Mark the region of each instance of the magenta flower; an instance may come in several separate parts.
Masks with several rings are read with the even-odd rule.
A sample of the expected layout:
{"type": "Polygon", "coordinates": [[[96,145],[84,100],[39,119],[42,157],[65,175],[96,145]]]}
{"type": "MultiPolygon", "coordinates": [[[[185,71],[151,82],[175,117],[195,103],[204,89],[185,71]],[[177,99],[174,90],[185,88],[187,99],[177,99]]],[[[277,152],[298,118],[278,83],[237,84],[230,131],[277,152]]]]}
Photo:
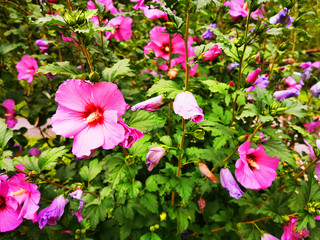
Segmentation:
{"type": "Polygon", "coordinates": [[[279,91],[275,91],[273,95],[273,97],[277,99],[277,100],[281,102],[283,98],[284,99],[285,99],[297,96],[300,94],[300,93],[301,92],[296,89],[292,88],[292,89],[283,90],[279,91]]]}
{"type": "Polygon", "coordinates": [[[247,79],[246,81],[247,83],[251,83],[253,84],[256,80],[258,78],[259,74],[261,71],[261,69],[259,68],[251,72],[247,75],[247,79]]]}
{"type": "Polygon", "coordinates": [[[265,4],[262,4],[261,9],[257,9],[256,11],[252,12],[250,16],[255,20],[258,20],[258,18],[265,18],[265,12],[264,8],[265,4]]]}
{"type": "MultiPolygon", "coordinates": [[[[146,46],[145,47],[145,54],[147,54],[151,51],[154,51],[156,57],[160,57],[166,59],[164,60],[169,60],[169,34],[165,32],[167,31],[165,27],[154,27],[150,32],[150,36],[151,42],[146,46]]],[[[184,41],[181,36],[177,34],[173,37],[171,42],[172,46],[172,54],[184,54],[184,41]]]]}
{"type": "Polygon", "coordinates": [[[123,96],[115,84],[108,82],[101,82],[94,85],[79,80],[73,79],[67,81],[60,85],[55,98],[59,105],[57,110],[52,119],[53,132],[67,138],[74,137],[73,147],[72,152],[78,157],[89,156],[92,150],[101,146],[105,149],[111,149],[124,140],[125,131],[122,125],[117,123],[119,117],[124,114],[126,105],[123,96]]]}
{"type": "Polygon", "coordinates": [[[193,122],[197,123],[201,122],[204,118],[203,110],[199,107],[195,98],[191,92],[182,92],[176,95],[173,105],[174,112],[185,119],[190,119],[190,117],[193,122]]]}
{"type": "Polygon", "coordinates": [[[29,151],[29,156],[39,156],[41,153],[41,151],[37,148],[31,148],[29,151]]]}
{"type": "Polygon", "coordinates": [[[162,95],[158,95],[160,96],[154,97],[152,98],[134,105],[134,106],[131,107],[131,110],[134,111],[138,109],[140,109],[153,112],[159,109],[164,104],[163,101],[164,99],[162,95]]]}
{"type": "Polygon", "coordinates": [[[285,79],[285,83],[289,86],[289,89],[295,89],[299,91],[301,90],[302,85],[297,83],[294,79],[293,77],[289,76],[285,79]]]}
{"type": "Polygon", "coordinates": [[[62,217],[63,213],[64,213],[64,209],[69,200],[64,198],[61,194],[59,197],[55,198],[49,207],[45,208],[40,211],[38,216],[39,218],[39,228],[41,229],[47,224],[51,225],[51,226],[55,225],[57,220],[62,217]]]}
{"type": "Polygon", "coordinates": [[[132,34],[132,29],[131,31],[132,25],[132,18],[128,17],[119,16],[110,20],[107,24],[107,25],[115,27],[115,30],[113,35],[111,32],[106,32],[106,37],[107,39],[111,39],[113,37],[118,41],[124,40],[128,40],[131,38],[132,34]]]}
{"type": "Polygon", "coordinates": [[[130,127],[124,122],[122,118],[119,118],[118,121],[118,123],[122,125],[124,127],[125,131],[125,136],[124,140],[118,145],[122,145],[125,148],[131,148],[133,144],[144,136],[144,133],[134,128],[130,127]]]}
{"type": "Polygon", "coordinates": [[[150,149],[146,155],[146,165],[149,166],[148,171],[152,171],[154,167],[154,166],[158,164],[160,160],[166,153],[165,149],[161,147],[155,147],[151,149],[150,149]]]}
{"type": "Polygon", "coordinates": [[[167,13],[161,10],[155,8],[154,6],[150,5],[151,6],[147,6],[141,7],[139,8],[143,10],[145,16],[149,19],[162,19],[166,21],[168,21],[167,13]]]}
{"type": "Polygon", "coordinates": [[[16,199],[10,196],[9,189],[9,183],[7,182],[0,182],[0,232],[5,232],[10,231],[16,228],[21,224],[23,220],[21,216],[20,217],[21,207],[16,199]]]}
{"type": "Polygon", "coordinates": [[[18,77],[17,75],[18,80],[22,80],[23,79],[27,80],[28,83],[30,83],[33,81],[33,77],[34,73],[38,70],[39,66],[38,68],[37,62],[34,58],[29,56],[30,55],[24,55],[21,60],[17,63],[16,68],[18,72],[18,77]]]}
{"type": "Polygon", "coordinates": [[[230,7],[229,14],[235,18],[240,17],[246,17],[248,14],[248,7],[247,3],[244,2],[244,0],[233,0],[229,1],[226,1],[223,6],[228,6],[230,7]]]}
{"type": "Polygon", "coordinates": [[[312,63],[312,67],[314,67],[320,69],[320,61],[319,61],[312,63]]]}
{"type": "Polygon", "coordinates": [[[316,158],[313,148],[309,142],[304,139],[303,140],[306,145],[307,145],[309,152],[309,157],[313,160],[317,159],[316,158]]]}
{"type": "Polygon", "coordinates": [[[39,40],[35,40],[37,41],[35,42],[41,50],[41,53],[43,53],[47,50],[49,49],[49,45],[50,41],[49,41],[38,39],[39,40]]]}
{"type": "Polygon", "coordinates": [[[271,186],[272,183],[275,179],[277,174],[276,169],[278,166],[279,160],[277,157],[273,158],[269,157],[264,151],[263,145],[259,145],[257,149],[250,148],[251,144],[250,142],[245,142],[238,148],[240,158],[237,160],[236,165],[235,175],[238,181],[242,185],[246,188],[250,189],[255,190],[265,189],[271,186]]]}
{"type": "Polygon", "coordinates": [[[313,62],[307,62],[303,63],[301,63],[300,62],[299,67],[304,70],[313,66],[312,63],[313,62]]]}
{"type": "MultiPolygon", "coordinates": [[[[21,207],[21,212],[20,210],[19,218],[23,218],[31,220],[34,222],[38,221],[37,211],[39,210],[40,193],[37,185],[32,183],[28,182],[24,174],[20,173],[12,177],[7,181],[9,184],[9,188],[10,196],[16,200],[18,200],[17,201],[21,207]]],[[[18,166],[24,170],[24,166],[22,165],[18,165],[18,166]]]]}
{"type": "Polygon", "coordinates": [[[212,181],[212,182],[217,183],[218,183],[218,180],[214,175],[209,169],[206,164],[205,164],[201,162],[199,162],[199,168],[202,174],[212,181]]]}
{"type": "Polygon", "coordinates": [[[318,98],[320,94],[320,82],[317,83],[310,88],[310,91],[314,97],[318,98]]]}
{"type": "Polygon", "coordinates": [[[14,109],[15,101],[11,99],[6,99],[2,104],[2,105],[5,109],[5,119],[6,117],[5,123],[7,124],[8,128],[12,128],[17,124],[17,120],[14,115],[17,112],[14,109]]]}
{"type": "Polygon", "coordinates": [[[308,232],[307,228],[299,232],[296,232],[295,228],[296,226],[296,222],[299,221],[295,218],[291,218],[289,222],[283,227],[284,231],[283,235],[281,236],[281,240],[297,240],[301,238],[309,235],[309,230],[308,232]]]}
{"type": "Polygon", "coordinates": [[[211,61],[213,60],[220,55],[222,51],[220,50],[222,49],[219,49],[218,45],[215,45],[214,47],[206,51],[203,55],[205,57],[204,60],[205,61],[211,61]]]}
{"type": "Polygon", "coordinates": [[[228,190],[231,197],[238,199],[243,196],[243,192],[238,185],[235,180],[232,174],[228,168],[222,168],[220,171],[220,179],[222,187],[223,187],[228,190]]]}
{"type": "Polygon", "coordinates": [[[119,13],[119,11],[115,8],[113,4],[113,0],[98,0],[98,2],[104,4],[105,6],[105,11],[110,11],[110,13],[114,15],[115,14],[119,13]]]}
{"type": "Polygon", "coordinates": [[[137,10],[141,8],[142,7],[144,7],[144,0],[129,0],[132,2],[139,2],[132,8],[135,10],[137,10]]]}

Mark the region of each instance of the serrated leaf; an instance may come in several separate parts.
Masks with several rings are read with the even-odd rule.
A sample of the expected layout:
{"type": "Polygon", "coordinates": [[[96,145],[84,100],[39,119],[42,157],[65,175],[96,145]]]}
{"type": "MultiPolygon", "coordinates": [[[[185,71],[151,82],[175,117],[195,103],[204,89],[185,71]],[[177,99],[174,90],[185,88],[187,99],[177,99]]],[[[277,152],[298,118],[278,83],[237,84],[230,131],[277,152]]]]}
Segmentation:
{"type": "Polygon", "coordinates": [[[128,195],[132,198],[136,198],[139,194],[140,190],[142,186],[142,183],[141,182],[136,180],[135,182],[129,185],[127,191],[128,191],[128,195]]]}
{"type": "Polygon", "coordinates": [[[296,232],[298,232],[304,230],[308,227],[310,229],[312,229],[316,226],[316,222],[314,216],[307,214],[306,214],[302,217],[299,213],[299,218],[296,224],[296,232]]]}
{"type": "Polygon", "coordinates": [[[269,35],[279,35],[283,34],[283,29],[281,28],[271,28],[273,29],[269,29],[266,33],[269,35]]]}
{"type": "Polygon", "coordinates": [[[170,136],[166,135],[164,137],[163,135],[160,139],[161,142],[167,146],[171,147],[172,145],[172,140],[170,136]]]}
{"type": "Polygon", "coordinates": [[[60,15],[55,15],[57,16],[51,15],[46,15],[46,17],[40,18],[36,21],[36,24],[43,25],[51,25],[56,24],[62,26],[67,26],[67,25],[62,16],[60,15]]]}
{"type": "Polygon", "coordinates": [[[12,44],[8,43],[9,44],[4,44],[2,43],[0,47],[0,55],[4,55],[11,51],[15,50],[16,48],[24,46],[22,43],[16,43],[12,44]]]}
{"type": "Polygon", "coordinates": [[[14,171],[14,164],[12,158],[11,160],[12,154],[12,152],[10,151],[4,151],[0,157],[0,169],[3,169],[9,171],[14,171]]]}
{"type": "Polygon", "coordinates": [[[79,173],[83,180],[86,181],[90,182],[91,181],[102,171],[102,167],[98,165],[100,164],[99,163],[98,159],[93,159],[95,160],[91,160],[89,164],[89,168],[88,166],[84,166],[81,168],[79,173]]]}
{"type": "Polygon", "coordinates": [[[213,81],[215,80],[206,80],[201,82],[208,86],[209,90],[214,93],[218,92],[219,93],[223,94],[224,96],[227,92],[227,89],[228,85],[224,83],[213,81]]]}
{"type": "Polygon", "coordinates": [[[83,74],[83,71],[80,70],[70,65],[70,62],[66,61],[64,62],[56,62],[52,64],[48,64],[39,68],[36,73],[41,73],[45,74],[50,73],[53,75],[58,74],[62,74],[70,76],[75,78],[83,74]]]}
{"type": "Polygon", "coordinates": [[[0,148],[4,149],[8,142],[13,136],[13,131],[7,127],[7,126],[3,120],[0,120],[0,148]]]}
{"type": "Polygon", "coordinates": [[[244,110],[239,117],[241,119],[247,117],[253,117],[257,115],[255,111],[249,110],[244,110]]]}
{"type": "Polygon", "coordinates": [[[267,114],[267,116],[261,115],[259,115],[259,120],[263,123],[271,121],[275,120],[274,119],[272,116],[268,116],[267,114]]]}
{"type": "Polygon", "coordinates": [[[14,161],[14,165],[23,164],[25,168],[26,171],[35,171],[40,172],[41,169],[39,167],[38,160],[39,159],[33,156],[20,156],[22,157],[17,157],[13,159],[14,161]]]}
{"type": "Polygon", "coordinates": [[[157,196],[151,193],[146,193],[139,199],[140,204],[147,208],[150,212],[154,213],[158,213],[158,203],[157,196]]]}
{"type": "Polygon", "coordinates": [[[145,189],[150,192],[154,192],[158,190],[159,188],[157,182],[157,176],[159,175],[152,175],[148,177],[145,183],[146,185],[145,189]]]}
{"type": "Polygon", "coordinates": [[[83,214],[84,218],[89,220],[90,224],[90,225],[94,230],[100,221],[104,221],[107,215],[107,212],[103,205],[100,202],[99,204],[95,203],[96,204],[86,204],[84,208],[84,212],[83,214]]]}
{"type": "Polygon", "coordinates": [[[178,208],[176,212],[177,220],[177,229],[178,233],[180,233],[187,229],[188,227],[188,220],[189,214],[187,210],[183,208],[178,208]]]}
{"type": "Polygon", "coordinates": [[[221,136],[215,137],[215,139],[213,141],[213,149],[216,150],[220,149],[222,147],[226,144],[228,139],[229,139],[229,136],[227,135],[223,135],[221,136]]]}
{"type": "Polygon", "coordinates": [[[182,91],[181,87],[176,83],[174,81],[168,80],[160,80],[156,83],[148,90],[147,95],[148,96],[150,96],[156,93],[159,95],[163,93],[164,93],[168,94],[165,96],[170,99],[174,99],[176,95],[182,91]]]}
{"type": "Polygon", "coordinates": [[[145,234],[139,239],[142,240],[161,240],[161,238],[155,233],[150,232],[145,234]]]}
{"type": "Polygon", "coordinates": [[[305,110],[307,110],[307,106],[301,104],[300,102],[296,101],[292,101],[288,99],[284,99],[282,102],[283,107],[286,107],[285,114],[291,114],[299,118],[301,118],[305,116],[306,114],[305,110]]]}
{"type": "Polygon", "coordinates": [[[297,169],[296,163],[290,151],[282,141],[276,140],[269,140],[262,143],[262,144],[267,155],[273,158],[274,157],[278,157],[282,163],[284,161],[286,162],[292,167],[296,169],[297,169]]]}
{"type": "Polygon", "coordinates": [[[170,179],[172,180],[170,182],[173,188],[175,188],[180,197],[181,197],[182,201],[187,202],[190,197],[191,196],[194,185],[194,183],[191,179],[181,177],[179,178],[170,179]]]}
{"type": "Polygon", "coordinates": [[[197,0],[196,7],[197,10],[199,10],[207,6],[211,1],[212,0],[197,0]]]}
{"type": "Polygon", "coordinates": [[[136,110],[127,122],[127,124],[131,127],[135,128],[143,132],[148,132],[158,128],[162,128],[165,124],[166,120],[161,118],[155,113],[142,110],[136,110]]]}
{"type": "Polygon", "coordinates": [[[60,147],[51,149],[43,151],[38,158],[38,164],[40,169],[43,170],[50,170],[54,168],[57,163],[57,159],[61,157],[66,153],[68,152],[68,149],[66,147],[62,146],[60,147]]]}
{"type": "Polygon", "coordinates": [[[259,228],[259,230],[254,226],[256,225],[250,224],[241,224],[241,226],[239,230],[240,233],[244,235],[240,238],[245,240],[260,239],[261,237],[261,233],[259,228]]]}
{"type": "Polygon", "coordinates": [[[133,224],[131,222],[127,221],[126,221],[124,225],[121,226],[120,231],[120,240],[128,239],[129,235],[130,236],[133,226],[133,224]]]}
{"type": "Polygon", "coordinates": [[[113,82],[113,81],[120,76],[133,76],[132,70],[129,67],[129,59],[122,59],[124,60],[120,60],[116,63],[110,68],[105,68],[102,73],[103,80],[109,82],[113,82]]]}

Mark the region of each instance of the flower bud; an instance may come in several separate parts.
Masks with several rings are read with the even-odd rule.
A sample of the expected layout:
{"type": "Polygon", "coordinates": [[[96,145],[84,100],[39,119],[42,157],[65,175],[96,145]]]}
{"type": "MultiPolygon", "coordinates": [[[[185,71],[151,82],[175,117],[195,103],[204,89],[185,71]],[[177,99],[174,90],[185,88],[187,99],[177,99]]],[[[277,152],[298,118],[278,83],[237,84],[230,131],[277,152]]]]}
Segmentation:
{"type": "Polygon", "coordinates": [[[131,110],[134,111],[138,109],[140,109],[153,112],[159,109],[164,104],[163,101],[164,99],[162,95],[158,95],[160,96],[154,97],[143,102],[141,102],[131,107],[131,110]]]}
{"type": "Polygon", "coordinates": [[[151,149],[150,149],[146,155],[146,165],[149,166],[148,171],[152,171],[153,167],[158,164],[160,160],[166,153],[165,149],[161,147],[156,147],[151,149]]]}
{"type": "Polygon", "coordinates": [[[199,128],[200,129],[196,129],[193,133],[193,136],[198,139],[200,140],[204,140],[205,138],[204,139],[205,133],[205,131],[203,129],[199,128]]]}
{"type": "Polygon", "coordinates": [[[200,197],[199,201],[198,199],[199,213],[201,213],[202,214],[204,210],[206,203],[204,199],[205,198],[200,197]]]}
{"type": "Polygon", "coordinates": [[[175,78],[178,72],[178,69],[176,68],[171,68],[171,70],[170,68],[167,74],[167,75],[170,79],[170,80],[175,78]]]}
{"type": "Polygon", "coordinates": [[[261,71],[261,69],[259,68],[257,69],[252,72],[251,72],[247,75],[247,79],[246,81],[247,83],[251,83],[253,84],[256,80],[257,79],[259,74],[261,71]]]}
{"type": "Polygon", "coordinates": [[[213,182],[216,183],[218,183],[218,180],[217,179],[212,172],[208,169],[207,165],[201,162],[199,164],[199,168],[203,175],[204,175],[213,182]]]}

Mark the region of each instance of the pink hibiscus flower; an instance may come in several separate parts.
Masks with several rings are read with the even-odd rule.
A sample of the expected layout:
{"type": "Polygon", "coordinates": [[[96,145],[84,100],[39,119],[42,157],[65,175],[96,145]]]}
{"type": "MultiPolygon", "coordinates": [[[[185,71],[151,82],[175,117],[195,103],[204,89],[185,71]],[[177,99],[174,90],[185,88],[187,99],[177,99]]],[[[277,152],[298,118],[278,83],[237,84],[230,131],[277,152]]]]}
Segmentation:
{"type": "Polygon", "coordinates": [[[34,73],[38,70],[39,66],[38,68],[37,62],[34,58],[29,56],[30,55],[24,55],[21,60],[17,63],[16,68],[18,72],[18,77],[17,75],[18,80],[22,80],[23,79],[27,80],[28,83],[30,83],[33,81],[33,77],[34,73]]]}
{"type": "Polygon", "coordinates": [[[291,218],[289,222],[283,227],[284,231],[283,235],[281,236],[281,240],[297,240],[301,238],[309,235],[309,232],[307,228],[299,232],[296,232],[295,228],[296,226],[296,222],[299,221],[295,218],[291,218]]]}
{"type": "Polygon", "coordinates": [[[115,31],[113,35],[111,32],[106,32],[106,37],[107,39],[111,39],[113,37],[118,41],[124,40],[128,40],[131,38],[132,34],[132,29],[131,31],[132,25],[132,18],[128,17],[119,16],[110,20],[107,25],[115,27],[115,31]]]}
{"type": "Polygon", "coordinates": [[[125,148],[131,148],[133,144],[144,136],[144,133],[134,128],[130,127],[124,122],[122,118],[119,118],[118,123],[122,125],[124,127],[125,131],[125,136],[124,140],[118,145],[122,145],[125,148]]]}
{"type": "Polygon", "coordinates": [[[250,148],[251,144],[250,142],[245,142],[238,148],[240,158],[237,160],[236,165],[235,175],[237,179],[244,187],[249,189],[256,190],[265,189],[271,186],[272,183],[275,179],[277,174],[276,169],[278,166],[279,160],[277,157],[273,158],[269,157],[264,151],[263,145],[259,145],[257,149],[250,148]]]}
{"type": "Polygon", "coordinates": [[[23,220],[20,216],[21,207],[16,199],[10,196],[9,191],[9,183],[7,182],[0,182],[0,232],[5,232],[10,231],[16,228],[21,224],[23,220]]]}
{"type": "Polygon", "coordinates": [[[7,124],[8,128],[12,128],[17,124],[17,120],[14,115],[17,112],[14,109],[15,101],[11,99],[6,99],[2,104],[2,105],[5,109],[5,119],[6,117],[5,123],[7,124]]]}
{"type": "Polygon", "coordinates": [[[203,55],[205,57],[204,60],[205,61],[211,61],[213,60],[221,54],[221,49],[219,49],[218,45],[215,45],[214,47],[206,51],[203,55]]]}
{"type": "MultiPolygon", "coordinates": [[[[165,27],[154,27],[150,32],[150,37],[151,41],[147,46],[146,45],[144,50],[147,55],[150,51],[154,51],[156,57],[160,57],[166,59],[164,60],[169,60],[169,34],[165,32],[167,31],[165,27]]],[[[176,35],[172,38],[171,42],[172,50],[172,54],[184,54],[184,41],[180,35],[176,35]]]]}
{"type": "Polygon", "coordinates": [[[246,17],[248,14],[248,7],[247,3],[244,2],[244,0],[233,0],[229,1],[226,1],[224,4],[224,6],[228,6],[230,7],[229,14],[234,17],[236,18],[239,17],[246,17]]]}
{"type": "Polygon", "coordinates": [[[72,152],[79,158],[90,155],[91,151],[101,146],[105,149],[112,149],[125,139],[125,130],[122,125],[118,123],[118,118],[122,116],[125,112],[126,104],[122,94],[115,84],[108,82],[101,82],[94,85],[80,80],[72,79],[61,84],[56,94],[55,100],[59,103],[58,109],[52,118],[53,131],[58,134],[64,137],[74,137],[73,147],[72,152]]]}

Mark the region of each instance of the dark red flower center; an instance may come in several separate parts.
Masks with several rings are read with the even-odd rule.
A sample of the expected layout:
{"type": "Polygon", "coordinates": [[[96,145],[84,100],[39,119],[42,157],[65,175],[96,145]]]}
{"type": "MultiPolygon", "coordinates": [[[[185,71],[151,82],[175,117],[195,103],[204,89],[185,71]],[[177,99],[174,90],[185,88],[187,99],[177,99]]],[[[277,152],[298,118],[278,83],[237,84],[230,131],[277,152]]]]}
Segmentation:
{"type": "Polygon", "coordinates": [[[252,171],[256,168],[256,169],[260,169],[259,165],[255,162],[255,160],[254,156],[250,155],[247,155],[246,159],[250,168],[252,171]]]}
{"type": "Polygon", "coordinates": [[[86,110],[83,116],[84,118],[83,120],[92,127],[96,126],[98,124],[102,124],[104,120],[103,113],[104,112],[103,109],[94,105],[88,105],[86,108],[86,110]]]}
{"type": "Polygon", "coordinates": [[[168,43],[164,43],[161,48],[160,48],[163,53],[165,54],[169,54],[170,48],[168,43]]]}
{"type": "Polygon", "coordinates": [[[5,198],[1,196],[0,197],[0,210],[4,209],[6,207],[5,198]]]}

